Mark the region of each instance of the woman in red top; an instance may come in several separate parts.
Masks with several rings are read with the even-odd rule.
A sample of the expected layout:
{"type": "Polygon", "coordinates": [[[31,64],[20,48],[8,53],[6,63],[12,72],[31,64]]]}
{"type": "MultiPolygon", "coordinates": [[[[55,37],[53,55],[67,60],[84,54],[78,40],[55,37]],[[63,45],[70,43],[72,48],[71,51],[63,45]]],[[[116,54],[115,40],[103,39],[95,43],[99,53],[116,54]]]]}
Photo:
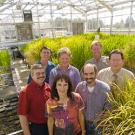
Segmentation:
{"type": "Polygon", "coordinates": [[[85,135],[84,118],[83,113],[84,105],[82,100],[79,94],[72,92],[72,84],[69,77],[67,75],[63,74],[58,74],[55,78],[54,82],[52,86],[51,98],[47,101],[48,122],[48,125],[49,135],[85,135]]]}

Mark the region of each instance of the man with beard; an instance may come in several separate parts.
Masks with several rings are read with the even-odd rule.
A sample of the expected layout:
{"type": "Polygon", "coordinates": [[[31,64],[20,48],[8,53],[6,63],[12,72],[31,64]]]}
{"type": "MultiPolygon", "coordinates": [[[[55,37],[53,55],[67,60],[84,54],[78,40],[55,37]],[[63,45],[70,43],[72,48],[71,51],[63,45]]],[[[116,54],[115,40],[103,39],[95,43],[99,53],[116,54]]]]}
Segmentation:
{"type": "Polygon", "coordinates": [[[20,121],[21,126],[24,133],[24,135],[48,135],[47,120],[47,119],[45,116],[45,105],[50,96],[50,86],[46,83],[44,82],[45,78],[44,67],[40,64],[33,64],[31,68],[31,73],[32,81],[24,87],[24,89],[20,92],[19,96],[18,109],[18,113],[20,121]]]}
{"type": "Polygon", "coordinates": [[[109,85],[103,82],[96,79],[97,71],[96,65],[92,64],[88,63],[90,64],[85,64],[82,71],[83,71],[83,76],[85,80],[79,83],[76,88],[76,92],[79,93],[84,101],[85,107],[84,111],[85,109],[84,115],[85,113],[86,129],[86,135],[97,135],[101,134],[99,132],[96,128],[95,123],[96,120],[99,119],[97,114],[102,113],[103,110],[111,108],[110,107],[110,105],[108,101],[107,100],[107,93],[110,92],[110,89],[109,85]]]}

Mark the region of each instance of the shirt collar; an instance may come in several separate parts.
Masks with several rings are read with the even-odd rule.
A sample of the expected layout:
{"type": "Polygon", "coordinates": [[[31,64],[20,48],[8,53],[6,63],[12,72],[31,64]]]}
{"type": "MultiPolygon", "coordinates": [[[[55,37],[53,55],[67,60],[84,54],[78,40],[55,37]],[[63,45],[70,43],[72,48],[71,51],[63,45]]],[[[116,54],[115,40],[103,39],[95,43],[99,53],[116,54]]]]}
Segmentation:
{"type": "Polygon", "coordinates": [[[40,88],[42,90],[45,84],[46,83],[41,84],[43,85],[41,86],[38,84],[33,80],[32,79],[31,84],[34,88],[35,89],[39,90],[40,88]]]}
{"type": "MultiPolygon", "coordinates": [[[[97,87],[97,80],[94,81],[96,81],[93,92],[91,93],[97,93],[95,88],[97,87]]],[[[83,86],[84,84],[87,90],[88,93],[89,90],[88,89],[87,82],[85,81],[83,82],[83,86]]]]}
{"type": "Polygon", "coordinates": [[[94,62],[99,62],[103,59],[102,58],[101,56],[100,59],[98,61],[94,58],[93,57],[94,62]]]}
{"type": "MultiPolygon", "coordinates": [[[[58,64],[56,67],[57,70],[62,70],[58,64]]],[[[71,65],[69,65],[66,71],[71,69],[71,65]]]]}
{"type": "Polygon", "coordinates": [[[111,68],[110,66],[110,70],[111,76],[115,74],[118,75],[120,75],[121,71],[121,68],[119,72],[115,73],[112,72],[111,68]]]}

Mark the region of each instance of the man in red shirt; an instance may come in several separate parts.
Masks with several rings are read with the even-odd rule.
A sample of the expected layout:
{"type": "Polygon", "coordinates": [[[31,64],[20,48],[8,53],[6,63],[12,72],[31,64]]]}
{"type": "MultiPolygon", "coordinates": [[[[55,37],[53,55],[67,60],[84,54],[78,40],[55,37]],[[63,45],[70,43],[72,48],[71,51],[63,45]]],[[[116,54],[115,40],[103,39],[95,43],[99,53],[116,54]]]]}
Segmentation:
{"type": "Polygon", "coordinates": [[[22,91],[20,92],[19,96],[18,109],[18,113],[22,129],[23,129],[24,135],[48,135],[47,119],[45,116],[46,111],[45,110],[45,106],[46,102],[50,96],[50,86],[46,83],[44,82],[45,78],[44,69],[41,64],[33,64],[31,68],[31,72],[32,80],[30,84],[26,85],[22,91]]]}

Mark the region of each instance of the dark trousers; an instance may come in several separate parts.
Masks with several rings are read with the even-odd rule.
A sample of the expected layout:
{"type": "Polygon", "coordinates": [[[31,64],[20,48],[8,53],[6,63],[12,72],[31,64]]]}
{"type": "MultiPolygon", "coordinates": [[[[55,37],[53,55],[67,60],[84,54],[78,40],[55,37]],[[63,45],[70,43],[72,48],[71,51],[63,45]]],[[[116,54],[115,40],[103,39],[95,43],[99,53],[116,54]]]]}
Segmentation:
{"type": "Polygon", "coordinates": [[[48,130],[47,124],[40,124],[30,123],[29,126],[31,134],[32,135],[49,135],[48,130]]]}
{"type": "Polygon", "coordinates": [[[85,125],[86,131],[86,135],[99,135],[95,125],[93,122],[86,122],[85,125]]]}
{"type": "Polygon", "coordinates": [[[78,133],[74,133],[74,131],[72,127],[67,127],[66,129],[58,128],[55,127],[53,133],[54,131],[53,135],[81,135],[81,131],[78,133]]]}

